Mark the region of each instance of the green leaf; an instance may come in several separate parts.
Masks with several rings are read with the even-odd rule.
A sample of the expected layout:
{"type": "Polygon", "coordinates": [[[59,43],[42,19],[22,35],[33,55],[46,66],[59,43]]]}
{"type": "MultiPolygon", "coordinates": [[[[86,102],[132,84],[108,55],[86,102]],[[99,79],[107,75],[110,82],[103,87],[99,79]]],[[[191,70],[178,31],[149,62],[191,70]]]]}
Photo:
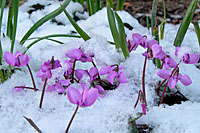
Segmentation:
{"type": "Polygon", "coordinates": [[[163,11],[164,16],[164,20],[163,21],[160,25],[160,39],[162,40],[164,37],[164,32],[166,19],[166,13],[165,0],[163,0],[163,9],[164,13],[163,11]]]}
{"type": "Polygon", "coordinates": [[[129,53],[127,45],[126,36],[124,28],[124,25],[121,19],[117,13],[115,11],[115,15],[118,23],[118,28],[119,32],[120,44],[122,45],[120,45],[125,58],[126,59],[129,55],[129,53]]]}
{"type": "Polygon", "coordinates": [[[96,12],[100,10],[101,8],[101,0],[95,0],[96,4],[95,8],[96,6],[96,12]]]}
{"type": "Polygon", "coordinates": [[[117,5],[117,10],[123,10],[123,8],[124,0],[118,0],[117,5]]]}
{"type": "Polygon", "coordinates": [[[157,0],[153,0],[152,12],[151,19],[151,23],[152,35],[155,36],[155,34],[156,30],[155,32],[156,26],[156,19],[157,5],[157,0]]]}
{"type": "Polygon", "coordinates": [[[70,22],[76,30],[85,41],[86,41],[90,39],[91,39],[78,25],[74,20],[64,8],[64,12],[70,22]]]}
{"type": "Polygon", "coordinates": [[[113,0],[106,0],[106,5],[109,5],[112,9],[113,7],[113,0]]]}
{"type": "Polygon", "coordinates": [[[26,42],[27,40],[38,39],[34,41],[27,46],[27,50],[23,53],[26,53],[28,50],[30,48],[35,44],[40,41],[45,39],[56,42],[60,44],[62,44],[64,43],[57,40],[53,39],[50,38],[55,37],[70,37],[81,38],[81,37],[76,35],[62,34],[52,34],[54,35],[49,35],[41,37],[38,37],[27,39],[26,42]]]}
{"type": "MultiPolygon", "coordinates": [[[[1,0],[1,3],[0,4],[1,4],[1,14],[0,14],[0,37],[1,37],[1,26],[2,26],[2,18],[3,18],[3,12],[6,5],[6,0],[1,0]]],[[[1,40],[0,40],[0,65],[1,65],[2,57],[3,56],[3,50],[2,50],[1,40]]],[[[1,76],[1,78],[3,81],[2,76],[1,76]]],[[[0,71],[1,71],[1,70],[0,71]]],[[[0,74],[1,75],[1,74],[0,74]]]]}
{"type": "Polygon", "coordinates": [[[116,48],[119,49],[120,47],[120,41],[118,31],[116,25],[114,14],[111,8],[110,9],[110,5],[107,5],[107,11],[108,19],[111,31],[113,38],[113,39],[115,43],[116,48]]]}
{"type": "Polygon", "coordinates": [[[199,45],[200,47],[200,30],[199,25],[197,20],[194,24],[196,34],[198,39],[199,45]]]}
{"type": "Polygon", "coordinates": [[[7,30],[6,34],[12,41],[12,33],[13,25],[12,21],[13,17],[13,9],[12,2],[10,2],[8,15],[7,24],[7,30]]]}
{"type": "Polygon", "coordinates": [[[27,39],[36,29],[49,20],[54,17],[58,15],[63,12],[63,11],[67,6],[70,2],[70,0],[65,0],[65,1],[62,5],[62,6],[53,11],[39,20],[34,24],[24,36],[21,40],[20,43],[21,44],[23,45],[24,40],[28,40],[27,39]]]}
{"type": "Polygon", "coordinates": [[[13,27],[12,36],[11,47],[11,51],[13,54],[15,40],[17,27],[18,12],[19,4],[19,0],[12,0],[13,6],[13,11],[14,15],[13,13],[14,18],[13,27]]]}
{"type": "Polygon", "coordinates": [[[190,4],[183,19],[183,21],[182,21],[177,33],[176,36],[174,43],[174,46],[178,47],[178,46],[180,47],[186,33],[190,23],[193,17],[198,1],[199,0],[193,0],[190,4]]]}

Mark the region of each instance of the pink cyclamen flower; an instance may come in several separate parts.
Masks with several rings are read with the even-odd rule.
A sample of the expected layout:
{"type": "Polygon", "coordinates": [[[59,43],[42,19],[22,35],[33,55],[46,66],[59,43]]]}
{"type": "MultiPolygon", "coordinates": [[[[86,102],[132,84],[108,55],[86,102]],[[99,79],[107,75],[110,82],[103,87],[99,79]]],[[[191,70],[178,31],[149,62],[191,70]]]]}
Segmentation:
{"type": "Polygon", "coordinates": [[[115,68],[110,66],[104,66],[100,69],[99,73],[100,75],[104,75],[107,74],[107,78],[106,78],[108,82],[112,84],[112,86],[115,78],[118,80],[118,85],[121,83],[128,83],[128,80],[127,80],[125,75],[123,71],[122,73],[121,70],[125,67],[123,66],[122,66],[118,69],[120,70],[115,71],[115,68]]]}
{"type": "Polygon", "coordinates": [[[68,80],[59,80],[55,85],[49,86],[47,87],[47,91],[51,92],[52,91],[56,91],[57,93],[61,93],[65,92],[65,87],[69,86],[70,82],[69,78],[68,80]]]}
{"type": "Polygon", "coordinates": [[[188,75],[183,75],[179,73],[173,73],[175,74],[171,75],[172,72],[170,70],[166,70],[163,69],[159,70],[157,74],[158,74],[158,76],[164,79],[168,79],[168,85],[171,89],[175,87],[175,86],[179,79],[180,81],[183,85],[187,86],[193,83],[192,82],[192,81],[188,75]]]}
{"type": "Polygon", "coordinates": [[[84,53],[82,49],[73,49],[71,50],[67,53],[66,54],[67,57],[71,58],[71,62],[73,62],[75,59],[80,61],[83,62],[92,62],[93,61],[92,56],[93,58],[94,54],[89,54],[89,55],[85,53],[84,53]]]}
{"type": "Polygon", "coordinates": [[[86,107],[91,106],[93,103],[94,105],[94,103],[98,97],[98,90],[95,88],[88,89],[86,88],[77,89],[72,87],[69,87],[67,90],[67,94],[68,98],[71,103],[76,104],[79,106],[86,107]]]}
{"type": "Polygon", "coordinates": [[[52,77],[52,75],[51,70],[55,69],[59,67],[61,67],[60,61],[58,60],[54,60],[54,57],[52,57],[51,62],[49,59],[46,63],[45,61],[44,63],[41,67],[39,72],[37,73],[37,77],[40,77],[44,83],[45,79],[48,79],[52,77]]]}
{"type": "Polygon", "coordinates": [[[175,68],[177,64],[175,60],[173,58],[169,57],[165,57],[164,62],[164,67],[167,69],[171,68],[175,68]]]}
{"type": "Polygon", "coordinates": [[[190,48],[186,47],[177,47],[175,53],[175,55],[179,58],[183,59],[183,62],[186,64],[194,64],[198,62],[199,60],[199,53],[191,54],[192,50],[190,48]]]}
{"type": "Polygon", "coordinates": [[[11,52],[5,52],[4,54],[4,58],[6,62],[7,63],[12,66],[21,67],[22,66],[26,66],[31,58],[29,57],[25,54],[24,55],[20,52],[18,50],[15,54],[14,56],[11,52]]]}

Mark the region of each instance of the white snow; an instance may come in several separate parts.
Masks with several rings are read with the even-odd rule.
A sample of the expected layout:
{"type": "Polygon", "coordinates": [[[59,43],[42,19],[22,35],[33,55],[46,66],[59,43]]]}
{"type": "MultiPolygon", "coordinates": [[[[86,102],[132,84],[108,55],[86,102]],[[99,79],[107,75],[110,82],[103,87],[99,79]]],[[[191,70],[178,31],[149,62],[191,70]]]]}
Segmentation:
{"type": "MultiPolygon", "coordinates": [[[[85,20],[81,20],[77,22],[92,38],[84,43],[84,39],[70,38],[54,38],[66,43],[62,45],[50,41],[44,40],[39,42],[29,49],[27,53],[31,57],[30,66],[32,69],[35,78],[41,64],[49,59],[53,56],[61,61],[62,65],[66,58],[65,53],[72,49],[82,47],[84,51],[91,52],[95,54],[94,58],[98,68],[100,68],[104,65],[120,64],[125,66],[124,71],[129,83],[120,85],[116,90],[107,91],[105,98],[98,99],[91,107],[79,109],[71,126],[70,132],[75,133],[124,133],[128,132],[128,118],[136,116],[136,112],[142,112],[140,102],[135,110],[134,105],[138,96],[138,92],[142,87],[142,74],[144,57],[140,54],[144,52],[142,48],[138,48],[135,52],[130,53],[130,57],[125,61],[122,53],[118,53],[114,46],[106,41],[113,41],[108,22],[106,8],[104,8],[90,17],[84,12],[80,4],[71,2],[67,8],[71,15],[78,11],[85,20]]],[[[21,85],[32,86],[31,78],[25,66],[21,71],[16,71],[7,81],[0,85],[0,132],[13,133],[35,133],[35,131],[23,117],[24,116],[31,118],[44,133],[63,133],[77,105],[71,104],[65,95],[59,95],[55,92],[49,92],[45,93],[43,104],[43,109],[38,109],[43,83],[40,78],[36,78],[37,87],[41,90],[36,92],[29,90],[18,92],[14,92],[13,87],[21,85]]],[[[187,133],[192,133],[197,132],[200,124],[200,71],[193,65],[186,65],[182,64],[179,71],[184,74],[188,74],[191,78],[193,82],[190,86],[186,87],[179,83],[177,85],[180,90],[190,101],[184,102],[170,106],[164,104],[158,107],[156,104],[157,100],[157,96],[155,90],[160,79],[156,74],[158,70],[151,61],[148,60],[145,80],[148,109],[146,116],[142,116],[137,122],[142,124],[146,124],[152,126],[155,133],[172,133],[176,132],[187,133]]],[[[34,23],[42,17],[60,6],[57,0],[29,0],[19,8],[19,14],[15,50],[25,51],[25,47],[17,45],[23,36],[34,23]],[[45,5],[45,9],[33,12],[30,16],[27,12],[30,8],[30,6],[39,2],[41,5],[45,5]]],[[[63,13],[55,18],[59,22],[61,22],[65,25],[58,25],[50,21],[44,24],[33,33],[30,37],[39,37],[51,34],[70,34],[70,32],[75,30],[63,13]]],[[[160,41],[164,51],[168,51],[171,55],[175,50],[173,42],[178,29],[179,25],[166,24],[164,40],[160,41]]],[[[125,11],[120,11],[119,14],[123,21],[134,27],[133,31],[125,29],[129,37],[131,33],[139,33],[151,38],[150,32],[139,24],[138,21],[125,11]]],[[[200,52],[198,41],[193,27],[191,25],[183,42],[183,46],[189,46],[193,52],[200,52]]],[[[1,38],[3,51],[9,51],[11,41],[7,38],[1,38]]],[[[8,8],[6,8],[4,15],[2,27],[2,33],[6,33],[6,27],[8,8]]],[[[87,69],[92,65],[86,64],[79,63],[78,67],[87,69]]],[[[58,74],[63,72],[63,69],[59,69],[59,71],[54,73],[54,79],[58,74]]],[[[33,41],[27,41],[24,46],[28,45],[33,41]]],[[[8,66],[4,63],[1,67],[5,68],[8,66]]],[[[53,80],[49,80],[49,84],[52,84],[53,80]]]]}

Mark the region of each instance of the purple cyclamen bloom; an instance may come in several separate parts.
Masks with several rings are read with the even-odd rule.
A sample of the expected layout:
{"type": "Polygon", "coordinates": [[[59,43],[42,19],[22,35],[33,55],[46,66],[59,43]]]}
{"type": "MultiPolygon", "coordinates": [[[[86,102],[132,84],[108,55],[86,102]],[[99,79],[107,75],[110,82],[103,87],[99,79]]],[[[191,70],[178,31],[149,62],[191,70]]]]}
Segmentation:
{"type": "Polygon", "coordinates": [[[93,103],[94,105],[94,103],[98,97],[98,90],[95,88],[88,89],[86,88],[77,89],[72,87],[69,87],[67,90],[67,94],[68,98],[71,103],[76,104],[79,106],[86,107],[91,106],[93,103]]]}
{"type": "Polygon", "coordinates": [[[194,64],[198,62],[199,60],[199,54],[184,54],[183,58],[183,62],[187,64],[194,64]]]}
{"type": "Polygon", "coordinates": [[[192,82],[189,76],[187,75],[183,75],[179,73],[177,73],[171,76],[171,72],[170,70],[166,70],[163,69],[159,70],[157,74],[158,74],[158,76],[164,79],[168,79],[168,85],[171,89],[175,87],[175,86],[179,79],[180,81],[183,85],[187,86],[191,84],[192,84],[192,82]]]}
{"type": "Polygon", "coordinates": [[[54,60],[54,57],[52,57],[51,62],[49,59],[46,63],[45,61],[44,63],[41,67],[40,71],[37,73],[37,77],[41,77],[42,81],[45,81],[45,79],[48,79],[52,77],[52,75],[51,70],[55,69],[59,67],[61,67],[60,61],[58,60],[54,60]]]}
{"type": "Polygon", "coordinates": [[[169,57],[165,57],[164,63],[164,67],[167,69],[171,68],[175,68],[177,64],[174,60],[173,58],[169,57]]]}
{"type": "Polygon", "coordinates": [[[102,75],[108,74],[106,80],[107,78],[107,81],[113,85],[114,80],[116,77],[118,81],[118,85],[121,83],[128,83],[128,79],[127,81],[125,74],[123,72],[119,72],[125,67],[123,66],[121,66],[118,71],[117,73],[114,69],[116,68],[109,66],[103,66],[100,70],[99,74],[102,75]]]}
{"type": "Polygon", "coordinates": [[[161,55],[163,51],[162,52],[162,47],[161,46],[157,44],[153,44],[151,47],[153,58],[159,58],[160,55],[163,56],[161,55]]]}
{"type": "Polygon", "coordinates": [[[11,52],[5,52],[4,54],[4,58],[6,62],[7,63],[12,66],[14,66],[19,67],[28,65],[28,63],[31,58],[29,57],[25,54],[24,55],[20,52],[18,51],[17,51],[14,56],[11,52]]]}
{"type": "Polygon", "coordinates": [[[154,45],[158,45],[158,41],[154,39],[150,40],[146,42],[146,47],[150,48],[154,45]]]}
{"type": "Polygon", "coordinates": [[[47,91],[51,92],[55,90],[57,93],[61,93],[65,92],[65,87],[69,86],[70,82],[69,78],[68,80],[59,80],[55,85],[49,86],[47,87],[47,91]]]}
{"type": "Polygon", "coordinates": [[[88,75],[90,77],[90,81],[91,81],[97,78],[98,76],[98,69],[95,67],[91,67],[93,68],[90,68],[89,72],[86,70],[80,69],[76,69],[75,71],[75,75],[79,81],[80,80],[81,80],[84,75],[88,75]]]}
{"type": "Polygon", "coordinates": [[[67,65],[67,69],[64,74],[65,78],[68,79],[69,79],[69,77],[72,72],[72,63],[68,60],[65,61],[65,62],[67,65]]]}
{"type": "Polygon", "coordinates": [[[75,59],[80,61],[83,62],[92,62],[93,61],[92,56],[93,58],[94,54],[91,54],[87,55],[86,53],[84,53],[82,49],[73,49],[71,50],[67,53],[66,54],[67,57],[71,58],[71,62],[73,62],[75,59]]]}
{"type": "Polygon", "coordinates": [[[186,47],[177,47],[175,53],[176,56],[183,59],[183,62],[187,64],[194,64],[198,62],[199,60],[199,53],[191,54],[191,50],[192,51],[190,48],[186,47]]]}

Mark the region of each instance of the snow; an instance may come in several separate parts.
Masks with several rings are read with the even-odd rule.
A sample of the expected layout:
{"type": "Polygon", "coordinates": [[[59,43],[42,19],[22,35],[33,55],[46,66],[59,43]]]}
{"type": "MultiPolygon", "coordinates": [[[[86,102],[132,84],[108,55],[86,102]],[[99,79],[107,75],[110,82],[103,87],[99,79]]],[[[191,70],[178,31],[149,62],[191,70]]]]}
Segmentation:
{"type": "MultiPolygon", "coordinates": [[[[104,8],[90,17],[84,12],[80,4],[71,2],[67,9],[72,16],[77,11],[84,19],[77,22],[92,38],[85,42],[81,39],[73,38],[54,38],[64,42],[65,44],[61,45],[45,40],[39,42],[29,49],[27,54],[32,57],[30,65],[35,78],[41,64],[49,59],[53,56],[57,59],[60,59],[62,66],[67,58],[65,55],[66,52],[72,49],[81,47],[84,51],[95,53],[95,62],[100,69],[103,65],[121,64],[125,66],[124,71],[129,83],[120,85],[116,90],[107,91],[105,98],[98,99],[93,106],[86,108],[80,108],[70,128],[70,132],[75,133],[77,132],[86,133],[92,132],[97,133],[117,133],[128,132],[128,118],[136,116],[136,112],[142,112],[140,102],[135,110],[134,105],[138,95],[138,91],[142,88],[142,73],[144,57],[140,54],[144,52],[140,47],[134,52],[130,53],[130,57],[125,61],[122,53],[118,53],[114,46],[109,44],[107,41],[113,41],[107,18],[106,8],[104,8]]],[[[14,92],[13,87],[21,85],[32,86],[31,78],[25,66],[21,71],[16,71],[7,81],[0,85],[0,132],[14,133],[34,133],[35,131],[23,117],[24,116],[31,118],[44,133],[63,133],[77,105],[71,104],[65,95],[59,95],[55,92],[46,92],[43,103],[43,109],[38,108],[43,84],[40,78],[36,78],[37,87],[41,90],[36,92],[29,90],[18,92],[14,92]]],[[[200,124],[200,93],[200,71],[193,65],[185,64],[181,64],[180,73],[187,74],[191,77],[193,84],[187,87],[183,86],[180,82],[177,86],[179,89],[190,101],[184,102],[170,106],[164,104],[160,106],[156,106],[157,98],[154,90],[160,79],[156,74],[158,70],[150,60],[147,64],[145,82],[148,108],[147,115],[141,117],[137,122],[142,124],[146,124],[153,127],[153,132],[160,133],[171,133],[178,132],[185,133],[198,132],[198,128],[200,124]]],[[[48,13],[60,6],[57,0],[30,0],[19,8],[18,26],[16,40],[15,50],[25,51],[25,47],[18,45],[19,41],[35,22],[48,13]],[[41,5],[45,5],[45,9],[33,12],[30,16],[27,12],[30,8],[30,6],[39,2],[41,5]]],[[[55,18],[59,22],[61,22],[65,25],[58,25],[50,21],[44,24],[33,33],[30,37],[39,37],[51,34],[69,34],[75,30],[63,13],[55,18]]],[[[160,41],[164,51],[167,51],[172,54],[175,50],[173,43],[179,25],[166,24],[165,34],[164,40],[160,41]]],[[[145,35],[150,39],[151,37],[150,32],[139,24],[138,21],[125,11],[120,11],[119,14],[123,21],[134,27],[133,31],[125,30],[129,37],[133,32],[145,35]]],[[[200,52],[198,41],[195,34],[194,29],[191,24],[183,42],[183,46],[189,46],[193,52],[200,52]]],[[[7,38],[1,38],[3,51],[9,51],[11,41],[7,38]]],[[[2,27],[2,33],[6,33],[6,26],[8,9],[6,7],[2,27]]],[[[54,72],[54,79],[64,71],[65,67],[54,72]]],[[[77,67],[87,69],[92,65],[79,63],[77,67]]],[[[33,41],[27,41],[24,46],[28,45],[33,41]]],[[[53,80],[48,80],[48,84],[53,84],[53,80]]],[[[5,68],[8,66],[4,63],[1,67],[5,68]]]]}

